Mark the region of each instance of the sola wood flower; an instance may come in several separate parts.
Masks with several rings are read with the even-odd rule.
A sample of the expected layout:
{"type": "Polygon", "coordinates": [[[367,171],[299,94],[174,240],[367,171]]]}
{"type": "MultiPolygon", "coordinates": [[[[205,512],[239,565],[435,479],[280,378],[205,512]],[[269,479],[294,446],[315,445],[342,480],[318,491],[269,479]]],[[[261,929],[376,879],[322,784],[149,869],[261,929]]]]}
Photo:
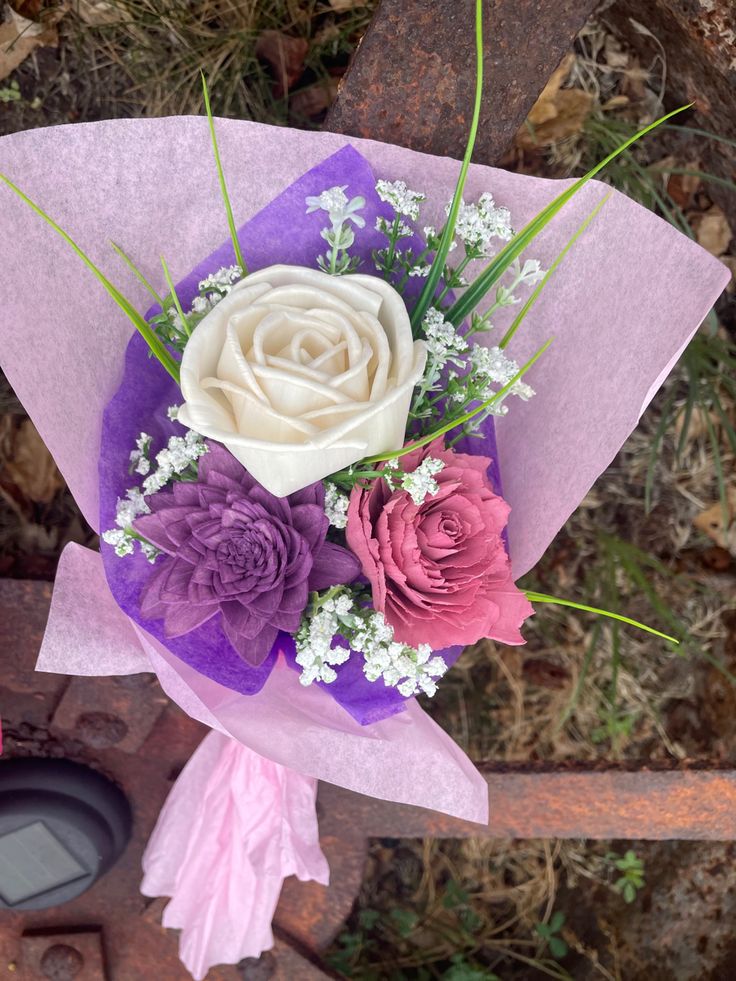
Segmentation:
{"type": "Polygon", "coordinates": [[[321,484],[314,484],[284,499],[276,498],[257,483],[223,447],[210,442],[209,451],[201,458],[197,482],[177,482],[171,491],[161,491],[147,499],[152,512],[135,520],[135,529],[166,554],[142,592],[141,612],[145,618],[164,619],[166,635],[173,637],[187,633],[220,612],[224,631],[241,658],[257,666],[269,655],[279,631],[295,632],[311,591],[352,581],[359,572],[357,560],[345,549],[324,540],[329,526],[324,511],[324,492],[321,484]]]}
{"type": "Polygon", "coordinates": [[[285,265],[269,267],[246,277],[201,321],[185,348],[181,365],[181,388],[185,401],[178,420],[189,428],[223,443],[260,483],[277,496],[290,494],[367,456],[399,448],[403,443],[412,390],[422,376],[426,357],[424,342],[413,340],[408,314],[402,297],[387,283],[373,276],[334,277],[313,269],[285,265]]]}
{"type": "Polygon", "coordinates": [[[391,490],[385,480],[376,480],[366,488],[357,484],[351,494],[346,529],[348,544],[361,561],[363,573],[370,580],[375,608],[383,612],[397,640],[415,647],[428,642],[434,650],[458,644],[469,645],[487,636],[507,644],[524,644],[519,628],[534,609],[513,582],[510,563],[502,537],[510,509],[506,502],[493,491],[487,475],[490,458],[457,453],[444,449],[441,439],[401,457],[400,466],[405,473],[415,472],[429,456],[445,465],[433,475],[437,491],[416,504],[407,488],[391,490]]]}

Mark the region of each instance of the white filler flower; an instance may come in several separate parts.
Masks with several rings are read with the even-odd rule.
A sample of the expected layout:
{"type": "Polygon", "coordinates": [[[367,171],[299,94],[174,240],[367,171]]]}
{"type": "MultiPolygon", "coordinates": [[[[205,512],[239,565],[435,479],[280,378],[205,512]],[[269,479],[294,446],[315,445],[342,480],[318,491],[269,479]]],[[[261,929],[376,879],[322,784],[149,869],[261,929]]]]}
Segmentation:
{"type": "Polygon", "coordinates": [[[426,358],[425,343],[413,340],[407,309],[401,296],[384,280],[366,275],[331,276],[309,268],[281,265],[259,270],[237,284],[197,326],[183,353],[180,377],[184,403],[177,414],[180,424],[221,442],[268,491],[284,497],[365,457],[402,447],[413,388],[422,376],[426,358]]]}

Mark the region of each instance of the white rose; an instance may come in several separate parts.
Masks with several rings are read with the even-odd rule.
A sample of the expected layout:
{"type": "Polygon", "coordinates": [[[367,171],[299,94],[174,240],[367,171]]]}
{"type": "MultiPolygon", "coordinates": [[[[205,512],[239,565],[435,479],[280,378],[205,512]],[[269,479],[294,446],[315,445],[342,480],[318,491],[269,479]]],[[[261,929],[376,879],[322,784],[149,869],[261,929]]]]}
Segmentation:
{"type": "Polygon", "coordinates": [[[422,376],[426,358],[425,343],[413,340],[409,318],[402,298],[386,281],[366,275],[333,276],[308,268],[282,265],[269,267],[247,276],[201,320],[183,352],[180,377],[184,402],[177,417],[182,424],[225,445],[255,479],[276,496],[286,496],[363,458],[399,448],[403,444],[413,388],[422,376]]]}

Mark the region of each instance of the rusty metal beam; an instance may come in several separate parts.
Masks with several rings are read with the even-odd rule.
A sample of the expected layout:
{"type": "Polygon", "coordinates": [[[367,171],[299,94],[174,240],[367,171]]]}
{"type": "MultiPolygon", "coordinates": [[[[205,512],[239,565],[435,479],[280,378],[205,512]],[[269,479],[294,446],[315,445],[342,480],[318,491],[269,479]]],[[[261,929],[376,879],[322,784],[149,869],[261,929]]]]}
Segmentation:
{"type": "Polygon", "coordinates": [[[324,835],[345,822],[368,837],[471,837],[637,839],[731,840],[736,838],[736,770],[697,769],[675,766],[667,770],[603,768],[578,764],[574,767],[547,768],[482,767],[489,786],[490,820],[486,827],[415,807],[377,800],[324,783],[320,785],[321,830],[324,835]]]}
{"type": "MultiPolygon", "coordinates": [[[[388,142],[443,156],[462,157],[467,139],[475,85],[473,0],[382,0],[345,76],[324,127],[334,132],[388,142]]],[[[570,48],[572,40],[597,5],[598,0],[490,0],[484,10],[486,47],[484,101],[474,159],[492,165],[503,155],[549,77],[570,48]]]]}

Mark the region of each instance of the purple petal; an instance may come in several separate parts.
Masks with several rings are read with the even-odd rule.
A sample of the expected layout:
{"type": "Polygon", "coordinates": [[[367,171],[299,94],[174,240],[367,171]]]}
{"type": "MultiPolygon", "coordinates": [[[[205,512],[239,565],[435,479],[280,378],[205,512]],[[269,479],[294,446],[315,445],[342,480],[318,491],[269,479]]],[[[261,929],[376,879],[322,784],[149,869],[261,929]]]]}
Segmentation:
{"type": "Polygon", "coordinates": [[[307,541],[311,551],[318,549],[325,539],[329,525],[328,519],[323,509],[315,504],[311,505],[299,505],[291,508],[291,522],[293,526],[307,541]]]}
{"type": "Polygon", "coordinates": [[[360,564],[356,556],[346,549],[330,542],[325,542],[320,550],[313,555],[313,564],[309,579],[309,590],[321,590],[334,585],[350,583],[360,574],[360,564]]]}
{"type": "Polygon", "coordinates": [[[244,468],[223,445],[211,440],[207,440],[208,452],[201,457],[198,463],[198,477],[200,483],[210,483],[209,477],[214,473],[218,473],[233,480],[242,488],[245,479],[247,487],[253,480],[244,468]]]}
{"type": "Polygon", "coordinates": [[[253,638],[247,638],[233,630],[227,620],[223,617],[223,629],[231,644],[242,659],[253,666],[258,666],[268,657],[278,636],[278,630],[274,627],[267,625],[253,638]]]}
{"type": "Polygon", "coordinates": [[[133,528],[136,531],[159,549],[172,556],[176,550],[174,542],[170,539],[161,519],[159,514],[142,515],[133,521],[133,528]]]}
{"type": "Polygon", "coordinates": [[[167,605],[165,617],[165,632],[167,637],[177,637],[191,632],[213,616],[218,612],[218,604],[204,605],[196,605],[188,603],[172,604],[167,605]]]}

